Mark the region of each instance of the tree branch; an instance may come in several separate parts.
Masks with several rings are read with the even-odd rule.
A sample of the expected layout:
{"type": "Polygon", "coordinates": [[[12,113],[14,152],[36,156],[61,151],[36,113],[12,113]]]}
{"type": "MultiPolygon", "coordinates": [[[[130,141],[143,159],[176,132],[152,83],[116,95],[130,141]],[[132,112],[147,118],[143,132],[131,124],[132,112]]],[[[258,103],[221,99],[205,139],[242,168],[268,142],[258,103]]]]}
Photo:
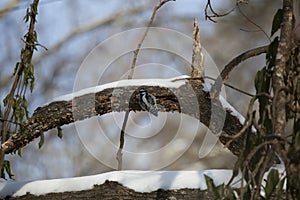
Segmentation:
{"type": "Polygon", "coordinates": [[[293,12],[292,14],[293,6],[293,0],[283,0],[283,21],[281,27],[280,39],[277,50],[276,59],[272,81],[273,91],[276,96],[274,96],[274,101],[273,106],[275,109],[274,116],[274,131],[273,129],[275,135],[283,135],[285,131],[284,132],[286,120],[286,108],[285,110],[286,102],[286,96],[285,91],[281,90],[277,95],[278,88],[285,88],[285,82],[284,78],[286,74],[285,70],[286,70],[287,61],[288,61],[291,54],[291,48],[292,28],[293,12]]]}
{"type": "Polygon", "coordinates": [[[230,61],[224,68],[212,87],[211,93],[213,97],[218,97],[220,93],[221,89],[222,83],[224,80],[228,79],[229,75],[230,72],[242,62],[248,59],[249,58],[259,55],[263,53],[266,53],[268,49],[268,45],[266,45],[264,46],[255,48],[247,51],[241,54],[230,61]]]}
{"type": "MultiPolygon", "coordinates": [[[[30,19],[28,32],[24,37],[26,42],[24,47],[21,51],[20,62],[18,62],[15,68],[15,78],[10,91],[6,98],[7,103],[5,108],[1,130],[2,135],[1,138],[1,144],[3,145],[7,138],[7,132],[8,128],[7,126],[7,122],[12,112],[11,112],[13,107],[14,101],[14,96],[21,96],[20,91],[25,95],[25,90],[22,89],[18,91],[18,87],[28,87],[25,83],[24,79],[28,79],[28,77],[24,77],[24,71],[31,68],[32,62],[32,58],[35,48],[36,48],[34,44],[37,40],[37,35],[35,31],[35,26],[37,13],[38,13],[37,9],[38,9],[39,0],[34,0],[30,7],[30,11],[28,9],[25,17],[25,21],[30,19]]],[[[5,149],[1,148],[0,153],[0,167],[2,170],[2,166],[4,159],[5,149]]]]}
{"type": "MultiPolygon", "coordinates": [[[[283,16],[280,29],[280,38],[277,50],[275,63],[274,70],[272,77],[272,86],[274,95],[272,107],[274,113],[272,117],[273,130],[274,136],[284,136],[285,134],[286,122],[287,118],[286,113],[286,108],[288,97],[284,88],[286,88],[287,75],[290,63],[289,61],[292,54],[293,30],[293,0],[283,0],[283,16]]],[[[287,199],[295,199],[299,197],[300,193],[300,189],[299,180],[300,176],[299,169],[300,171],[300,166],[298,158],[299,152],[295,150],[295,145],[291,145],[288,150],[289,152],[286,151],[284,147],[277,142],[274,146],[276,151],[280,156],[284,162],[286,166],[287,180],[287,199]]]]}
{"type": "Polygon", "coordinates": [[[19,2],[21,0],[11,0],[1,9],[0,10],[0,18],[4,17],[9,11],[16,7],[16,6],[19,2]]]}
{"type": "Polygon", "coordinates": [[[87,32],[92,31],[102,26],[104,26],[111,23],[119,18],[121,18],[127,15],[131,15],[139,13],[143,11],[147,8],[147,7],[143,5],[138,7],[122,10],[120,11],[115,14],[103,19],[93,22],[83,25],[77,28],[68,34],[55,44],[46,51],[39,56],[34,59],[33,58],[33,63],[36,64],[40,63],[44,58],[59,50],[64,44],[71,40],[75,37],[79,35],[87,32]]]}
{"type": "MultiPolygon", "coordinates": [[[[23,147],[45,132],[53,128],[89,118],[96,115],[103,115],[110,112],[137,111],[141,111],[139,104],[138,93],[138,89],[141,85],[136,85],[138,80],[126,80],[132,82],[132,86],[128,86],[113,88],[113,87],[102,90],[96,93],[90,93],[75,97],[67,101],[56,101],[42,107],[36,109],[32,117],[23,123],[25,130],[25,134],[20,135],[17,133],[11,136],[6,142],[1,145],[6,154],[14,152],[23,147]]],[[[213,133],[218,133],[222,130],[228,135],[233,135],[241,131],[242,125],[238,118],[232,114],[232,111],[223,108],[220,102],[216,104],[211,102],[210,94],[204,90],[202,83],[197,80],[186,81],[179,87],[175,88],[171,88],[147,85],[143,86],[146,90],[155,95],[161,108],[160,112],[179,112],[193,117],[200,120],[204,125],[211,128],[213,133]],[[220,118],[223,118],[222,114],[226,115],[224,125],[219,126],[220,118]],[[212,109],[218,114],[211,118],[212,109]],[[195,100],[197,101],[199,109],[195,108],[195,100]],[[191,93],[191,84],[193,87],[191,93]],[[209,125],[214,124],[213,127],[209,125]]],[[[242,139],[237,139],[227,147],[236,155],[239,155],[242,143],[242,139]]],[[[221,135],[220,140],[224,145],[228,142],[230,138],[221,135]]],[[[162,85],[166,84],[166,79],[157,79],[157,83],[162,85]]],[[[171,79],[169,84],[174,84],[171,79]]]]}

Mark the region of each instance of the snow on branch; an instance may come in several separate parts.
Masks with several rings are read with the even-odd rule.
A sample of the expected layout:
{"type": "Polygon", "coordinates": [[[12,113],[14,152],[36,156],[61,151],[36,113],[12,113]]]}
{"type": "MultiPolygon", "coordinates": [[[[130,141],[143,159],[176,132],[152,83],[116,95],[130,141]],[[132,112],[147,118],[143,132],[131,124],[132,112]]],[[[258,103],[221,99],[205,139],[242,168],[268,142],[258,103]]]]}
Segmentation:
{"type": "MultiPolygon", "coordinates": [[[[68,95],[63,96],[44,106],[37,108],[29,119],[22,124],[25,133],[18,132],[12,135],[6,142],[2,144],[2,148],[6,154],[14,152],[23,147],[45,132],[51,129],[56,128],[60,129],[61,126],[99,115],[101,116],[111,112],[138,111],[142,111],[139,102],[138,90],[141,86],[155,96],[160,109],[159,112],[177,112],[188,115],[200,120],[206,126],[215,134],[222,132],[219,138],[224,145],[231,139],[225,135],[234,135],[242,129],[243,118],[238,117],[238,112],[234,108],[224,104],[224,100],[220,101],[211,101],[209,92],[207,86],[200,80],[195,80],[191,79],[187,76],[181,76],[170,79],[143,79],[123,80],[82,90],[68,95]]],[[[228,147],[230,151],[236,155],[239,155],[242,144],[242,138],[236,138],[228,147]]]]}

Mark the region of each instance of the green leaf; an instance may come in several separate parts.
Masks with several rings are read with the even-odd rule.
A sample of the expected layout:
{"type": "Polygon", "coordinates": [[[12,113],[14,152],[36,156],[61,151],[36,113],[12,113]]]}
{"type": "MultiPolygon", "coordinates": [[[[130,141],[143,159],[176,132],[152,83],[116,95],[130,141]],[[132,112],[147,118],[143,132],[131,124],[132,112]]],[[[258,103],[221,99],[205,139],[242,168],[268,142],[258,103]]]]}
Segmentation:
{"type": "Polygon", "coordinates": [[[34,79],[35,81],[34,77],[33,77],[30,82],[30,91],[32,92],[34,88],[34,79]]]}
{"type": "Polygon", "coordinates": [[[43,146],[44,142],[44,133],[41,133],[40,138],[39,145],[38,143],[39,147],[40,148],[43,146]]]}
{"type": "Polygon", "coordinates": [[[3,100],[4,107],[5,105],[6,107],[9,99],[9,93],[3,100]]]}
{"type": "Polygon", "coordinates": [[[22,100],[22,102],[23,108],[27,109],[28,105],[25,95],[23,95],[22,100]]]}
{"type": "Polygon", "coordinates": [[[279,196],[280,198],[283,192],[283,189],[284,183],[286,179],[284,178],[282,178],[279,182],[277,186],[275,194],[276,194],[277,199],[279,199],[279,196]]]}
{"type": "MultiPolygon", "coordinates": [[[[255,84],[256,92],[257,94],[262,93],[269,93],[270,84],[271,76],[268,71],[266,66],[264,68],[258,71],[255,78],[255,84]]],[[[264,96],[260,96],[258,97],[259,103],[259,108],[260,118],[263,118],[263,114],[265,110],[268,103],[268,98],[264,96]]]]}
{"type": "Polygon", "coordinates": [[[271,36],[273,36],[273,34],[277,32],[279,29],[283,20],[283,11],[282,9],[278,9],[273,19],[272,27],[271,32],[271,36]]]}
{"type": "Polygon", "coordinates": [[[217,199],[221,199],[221,197],[218,191],[218,189],[213,182],[213,179],[208,176],[204,174],[205,179],[207,186],[207,190],[213,194],[214,194],[215,198],[217,199]]]}
{"type": "Polygon", "coordinates": [[[294,144],[296,151],[299,151],[300,149],[300,130],[298,130],[295,137],[295,143],[294,144]]]}
{"type": "Polygon", "coordinates": [[[276,59],[276,55],[279,42],[279,38],[278,36],[274,38],[274,39],[269,46],[267,51],[266,56],[267,63],[269,63],[268,69],[269,68],[271,68],[274,64],[276,59]]]}
{"type": "Polygon", "coordinates": [[[274,192],[279,181],[279,175],[278,170],[274,169],[272,169],[269,173],[267,179],[265,190],[265,197],[267,200],[270,199],[271,196],[273,192],[274,192]]]}
{"type": "Polygon", "coordinates": [[[257,93],[260,93],[262,89],[263,85],[264,79],[266,68],[265,66],[262,70],[260,70],[256,73],[255,80],[255,86],[257,93]]]}
{"type": "Polygon", "coordinates": [[[22,157],[22,149],[21,148],[17,150],[17,154],[21,157],[22,157]]]}
{"type": "Polygon", "coordinates": [[[3,114],[1,106],[0,107],[0,118],[3,118],[3,114]]]}
{"type": "Polygon", "coordinates": [[[13,71],[12,77],[15,76],[16,73],[20,64],[21,63],[17,62],[15,68],[14,69],[14,73],[13,71]]]}
{"type": "Polygon", "coordinates": [[[6,179],[5,175],[5,171],[11,180],[12,178],[13,180],[13,176],[14,176],[11,171],[10,164],[10,163],[8,160],[4,160],[2,165],[1,172],[1,178],[6,179]]]}
{"type": "Polygon", "coordinates": [[[26,22],[28,22],[30,17],[29,9],[27,7],[26,15],[25,15],[23,20],[26,22]]]}
{"type": "Polygon", "coordinates": [[[57,133],[59,138],[61,139],[63,137],[62,132],[62,130],[60,126],[57,126],[57,129],[58,133],[57,133]]]}
{"type": "Polygon", "coordinates": [[[296,93],[299,100],[300,98],[300,78],[298,78],[297,80],[296,93]]]}

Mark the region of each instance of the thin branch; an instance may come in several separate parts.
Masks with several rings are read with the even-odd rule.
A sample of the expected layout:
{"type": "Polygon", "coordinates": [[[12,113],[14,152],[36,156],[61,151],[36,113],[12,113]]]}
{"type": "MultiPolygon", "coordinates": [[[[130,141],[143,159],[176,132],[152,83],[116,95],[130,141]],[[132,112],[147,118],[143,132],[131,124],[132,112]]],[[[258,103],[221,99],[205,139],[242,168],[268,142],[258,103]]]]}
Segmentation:
{"type": "Polygon", "coordinates": [[[207,0],[207,3],[205,7],[205,17],[206,21],[207,19],[215,23],[217,22],[212,18],[223,17],[230,14],[230,13],[234,11],[235,8],[233,8],[229,11],[223,14],[218,14],[213,8],[211,4],[211,1],[209,0],[207,0]],[[207,13],[209,9],[212,13],[212,15],[207,13]]]}
{"type": "Polygon", "coordinates": [[[225,146],[227,147],[236,139],[240,137],[245,133],[247,129],[249,129],[252,124],[253,118],[254,117],[253,114],[254,114],[253,109],[254,103],[259,96],[264,96],[270,99],[272,99],[272,98],[269,94],[265,93],[261,93],[254,95],[249,104],[248,108],[248,112],[245,120],[244,125],[240,131],[237,134],[233,135],[223,134],[223,136],[232,139],[228,141],[225,146]]]}
{"type": "Polygon", "coordinates": [[[260,47],[249,50],[241,54],[230,61],[224,68],[218,77],[213,86],[211,90],[211,93],[213,96],[215,98],[219,96],[221,90],[222,82],[229,77],[229,73],[242,62],[252,57],[259,55],[263,53],[266,53],[268,49],[268,45],[267,45],[260,47]]]}
{"type": "MultiPolygon", "coordinates": [[[[23,72],[24,72],[24,69],[30,65],[33,53],[35,48],[31,45],[29,45],[31,42],[36,40],[35,26],[36,20],[37,10],[34,11],[33,8],[37,9],[39,1],[40,0],[34,0],[32,4],[31,5],[31,10],[29,14],[27,11],[27,15],[30,15],[30,19],[29,28],[28,32],[25,37],[26,37],[25,49],[21,51],[21,60],[16,74],[15,75],[15,79],[8,95],[8,99],[6,107],[4,113],[2,127],[2,144],[7,141],[6,140],[7,128],[6,123],[11,113],[11,110],[13,103],[14,96],[19,84],[21,84],[23,72]]],[[[3,148],[1,148],[0,157],[0,168],[2,168],[2,164],[4,160],[4,152],[3,148]]]]}
{"type": "MultiPolygon", "coordinates": [[[[208,79],[216,81],[217,79],[218,78],[214,78],[209,76],[206,76],[202,77],[195,77],[185,78],[181,78],[173,80],[171,81],[174,82],[182,80],[199,80],[205,78],[203,79],[208,79]]],[[[251,97],[256,96],[252,94],[242,90],[231,85],[226,83],[222,83],[226,86],[241,93],[251,97]]]]}
{"type": "Polygon", "coordinates": [[[48,48],[41,44],[36,42],[34,43],[30,43],[26,41],[22,38],[21,37],[21,41],[25,43],[26,45],[34,47],[39,46],[43,48],[43,49],[47,51],[48,49],[48,48]]]}
{"type": "Polygon", "coordinates": [[[249,29],[240,28],[241,31],[248,32],[261,32],[261,30],[260,29],[256,30],[247,30],[249,29]]]}
{"type": "Polygon", "coordinates": [[[270,43],[271,41],[271,39],[265,31],[264,31],[262,27],[249,18],[241,9],[238,3],[237,6],[239,11],[245,19],[255,26],[266,36],[269,41],[270,43]]]}
{"type": "Polygon", "coordinates": [[[132,61],[130,72],[128,76],[128,79],[132,79],[134,71],[135,66],[137,61],[137,57],[139,53],[141,47],[147,35],[156,15],[156,12],[166,3],[170,1],[176,1],[174,0],[163,0],[157,6],[156,5],[154,9],[146,30],[143,35],[141,40],[138,45],[135,51],[134,50],[134,54],[133,63],[132,61]]]}
{"type": "MultiPolygon", "coordinates": [[[[154,9],[152,15],[145,31],[140,42],[139,42],[135,51],[134,50],[134,55],[130,70],[128,77],[128,79],[132,79],[133,77],[134,71],[136,64],[138,55],[142,45],[149,31],[150,27],[151,27],[157,12],[164,4],[170,1],[176,1],[174,0],[162,0],[154,9]]],[[[124,145],[124,138],[126,125],[128,121],[129,113],[131,111],[126,111],[120,135],[120,141],[119,148],[117,153],[118,169],[119,170],[123,169],[122,168],[122,152],[124,145]]]]}
{"type": "MultiPolygon", "coordinates": [[[[223,83],[224,85],[234,90],[236,90],[236,91],[251,97],[254,97],[255,95],[242,90],[238,88],[227,83],[223,83]]],[[[205,78],[216,81],[217,79],[218,78],[214,78],[209,76],[205,76],[202,78],[206,79],[205,78]]]]}
{"type": "Polygon", "coordinates": [[[16,7],[16,5],[21,1],[19,0],[10,0],[0,11],[0,18],[4,17],[7,13],[16,7]]]}
{"type": "MultiPolygon", "coordinates": [[[[18,4],[20,5],[14,4],[16,5],[12,6],[12,2],[16,2],[16,1],[20,2],[20,0],[10,0],[12,1],[8,3],[5,7],[0,10],[0,18],[4,16],[9,12],[14,11],[25,9],[27,9],[27,2],[22,3],[24,4],[18,4]],[[8,5],[9,4],[11,5],[8,5]]],[[[39,2],[40,7],[41,6],[44,5],[58,2],[62,2],[64,0],[45,0],[41,2],[39,2]]]]}
{"type": "Polygon", "coordinates": [[[5,121],[5,119],[0,117],[0,121],[3,122],[4,121],[14,124],[21,126],[25,126],[21,123],[10,120],[6,119],[5,121]]]}
{"type": "Polygon", "coordinates": [[[123,151],[125,140],[125,130],[127,123],[130,111],[126,111],[122,126],[120,136],[120,141],[119,148],[117,154],[117,158],[116,156],[118,163],[118,170],[122,170],[123,162],[122,149],[123,151]]]}
{"type": "Polygon", "coordinates": [[[94,30],[102,26],[105,26],[118,19],[128,15],[135,14],[139,13],[143,11],[147,8],[147,7],[143,5],[134,8],[126,9],[119,11],[115,14],[103,19],[86,24],[77,28],[68,34],[55,44],[52,47],[48,48],[48,51],[44,52],[33,60],[33,63],[36,64],[40,63],[44,58],[59,50],[59,49],[69,41],[81,34],[89,32],[94,30]]]}

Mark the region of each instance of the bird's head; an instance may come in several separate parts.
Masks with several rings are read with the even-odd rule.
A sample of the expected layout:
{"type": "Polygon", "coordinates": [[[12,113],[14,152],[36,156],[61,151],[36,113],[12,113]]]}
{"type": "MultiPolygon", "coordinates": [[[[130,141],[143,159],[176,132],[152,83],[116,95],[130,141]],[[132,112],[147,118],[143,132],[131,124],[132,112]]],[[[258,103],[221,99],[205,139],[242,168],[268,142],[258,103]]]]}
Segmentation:
{"type": "Polygon", "coordinates": [[[144,94],[148,92],[143,88],[140,88],[139,91],[140,94],[144,94]]]}

